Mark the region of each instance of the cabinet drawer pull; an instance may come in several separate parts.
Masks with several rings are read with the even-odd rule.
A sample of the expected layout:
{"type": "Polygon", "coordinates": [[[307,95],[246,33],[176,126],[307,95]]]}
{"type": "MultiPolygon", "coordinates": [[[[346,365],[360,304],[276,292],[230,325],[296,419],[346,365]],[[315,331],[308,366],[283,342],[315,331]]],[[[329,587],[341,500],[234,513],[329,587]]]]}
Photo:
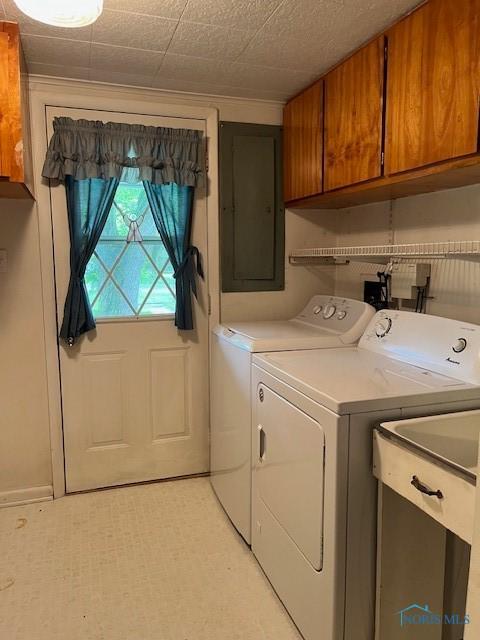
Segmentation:
{"type": "Polygon", "coordinates": [[[412,478],[411,483],[417,490],[429,496],[435,496],[439,499],[443,499],[443,493],[439,489],[435,491],[431,490],[425,485],[421,483],[418,477],[415,474],[412,478]]]}

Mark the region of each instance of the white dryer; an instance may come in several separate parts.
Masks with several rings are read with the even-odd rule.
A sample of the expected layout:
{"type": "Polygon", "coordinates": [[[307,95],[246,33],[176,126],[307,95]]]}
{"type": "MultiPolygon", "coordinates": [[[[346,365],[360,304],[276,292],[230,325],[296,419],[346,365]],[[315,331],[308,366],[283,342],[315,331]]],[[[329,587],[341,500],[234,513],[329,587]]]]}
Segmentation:
{"type": "Polygon", "coordinates": [[[376,508],[376,483],[372,474],[372,428],[385,420],[480,408],[480,326],[410,312],[380,311],[370,323],[356,348],[257,354],[253,357],[252,378],[252,457],[254,467],[252,493],[252,550],[306,640],[372,640],[374,633],[376,508]]]}
{"type": "Polygon", "coordinates": [[[315,295],[297,317],[286,321],[238,322],[217,326],[213,331],[211,349],[211,482],[217,496],[234,525],[249,545],[251,537],[251,354],[262,352],[345,347],[356,344],[375,312],[371,306],[360,301],[321,295],[315,295]]]}

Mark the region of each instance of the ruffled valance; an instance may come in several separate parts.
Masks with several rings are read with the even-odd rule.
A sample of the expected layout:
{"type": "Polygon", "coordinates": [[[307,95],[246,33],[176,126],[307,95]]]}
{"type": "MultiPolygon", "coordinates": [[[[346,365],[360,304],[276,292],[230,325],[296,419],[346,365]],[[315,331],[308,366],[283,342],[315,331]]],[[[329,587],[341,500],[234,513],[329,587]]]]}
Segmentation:
{"type": "Polygon", "coordinates": [[[138,180],[159,184],[175,183],[181,186],[199,186],[203,180],[201,144],[202,140],[202,131],[179,129],[86,120],[76,120],[66,117],[57,117],[53,121],[54,133],[50,141],[42,173],[43,177],[63,181],[66,175],[70,175],[79,180],[91,178],[116,178],[120,180],[125,168],[137,169],[138,180]]]}

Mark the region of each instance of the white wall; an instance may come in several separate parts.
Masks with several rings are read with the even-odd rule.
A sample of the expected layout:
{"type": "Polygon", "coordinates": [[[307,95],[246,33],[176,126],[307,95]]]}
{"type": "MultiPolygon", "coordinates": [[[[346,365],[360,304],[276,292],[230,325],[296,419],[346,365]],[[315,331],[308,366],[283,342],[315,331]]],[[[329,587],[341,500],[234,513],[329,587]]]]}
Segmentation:
{"type": "MultiPolygon", "coordinates": [[[[395,201],[361,206],[336,212],[337,246],[383,243],[409,243],[454,240],[480,240],[480,184],[467,187],[400,199],[395,201]]],[[[460,260],[432,260],[431,285],[430,294],[434,298],[428,302],[427,312],[433,314],[480,324],[480,262],[460,260]]],[[[353,263],[347,266],[337,266],[335,289],[337,294],[358,297],[363,296],[363,281],[384,266],[373,266],[362,263],[353,263]]],[[[328,216],[332,217],[333,213],[329,211],[328,216]]]]}
{"type": "Polygon", "coordinates": [[[289,252],[295,249],[311,246],[328,246],[335,245],[335,234],[332,229],[322,224],[322,215],[317,212],[294,212],[287,209],[285,223],[286,227],[285,268],[285,291],[270,292],[223,293],[221,299],[222,321],[245,320],[262,320],[278,318],[284,319],[296,315],[303,307],[312,295],[319,293],[332,294],[334,290],[335,268],[296,266],[290,265],[288,259],[289,252]]]}
{"type": "MultiPolygon", "coordinates": [[[[52,475],[50,451],[49,418],[47,395],[44,312],[51,313],[48,304],[45,309],[41,288],[41,268],[37,207],[31,203],[11,200],[0,201],[0,248],[8,249],[9,271],[0,277],[0,503],[51,493],[52,475]],[[27,490],[41,486],[44,490],[33,492],[27,490]]],[[[161,103],[218,108],[221,120],[254,122],[268,124],[280,124],[282,117],[282,105],[274,102],[236,99],[157,91],[148,91],[99,84],[32,77],[31,83],[32,90],[47,91],[52,97],[52,105],[59,102],[74,107],[77,97],[89,94],[99,99],[110,98],[116,105],[132,99],[136,105],[157,101],[161,110],[161,103]]],[[[33,129],[34,142],[45,134],[42,126],[33,129]]],[[[57,356],[49,353],[49,361],[57,356]]],[[[48,211],[42,211],[40,215],[49,215],[48,211]]]]}
{"type": "MultiPolygon", "coordinates": [[[[0,201],[0,247],[9,251],[9,272],[0,276],[0,501],[3,492],[51,484],[49,421],[45,370],[44,315],[41,290],[37,208],[24,202],[0,201]]],[[[289,266],[288,251],[300,247],[395,241],[402,242],[425,240],[480,238],[480,186],[396,201],[393,205],[391,232],[389,228],[390,203],[360,207],[344,211],[286,212],[286,289],[282,292],[222,294],[222,319],[283,318],[293,316],[313,293],[337,293],[341,295],[362,296],[362,275],[372,269],[360,264],[336,268],[289,266]]],[[[429,306],[429,312],[480,322],[480,307],[478,300],[480,269],[479,264],[455,261],[433,266],[432,290],[435,300],[429,306]]],[[[282,109],[279,103],[154,92],[159,101],[217,107],[222,120],[280,124],[282,109]]],[[[68,105],[78,91],[141,101],[151,100],[153,93],[104,85],[41,79],[34,79],[32,84],[51,88],[52,95],[62,95],[68,105]]],[[[43,130],[33,131],[34,136],[44,136],[43,130]]]]}
{"type": "Polygon", "coordinates": [[[15,490],[51,485],[51,468],[49,434],[41,283],[37,217],[35,204],[24,201],[0,200],[0,248],[8,250],[8,271],[0,274],[0,502],[18,499],[15,490]]]}

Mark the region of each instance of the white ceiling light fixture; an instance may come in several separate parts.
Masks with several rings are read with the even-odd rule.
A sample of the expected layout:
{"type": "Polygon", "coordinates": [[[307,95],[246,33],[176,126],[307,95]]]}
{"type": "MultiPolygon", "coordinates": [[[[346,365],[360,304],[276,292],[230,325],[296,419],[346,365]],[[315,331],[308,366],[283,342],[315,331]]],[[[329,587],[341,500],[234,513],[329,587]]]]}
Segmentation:
{"type": "Polygon", "coordinates": [[[96,21],[101,14],[103,9],[103,0],[14,0],[15,3],[22,12],[33,19],[43,23],[58,27],[73,28],[83,27],[91,24],[96,21]]]}

